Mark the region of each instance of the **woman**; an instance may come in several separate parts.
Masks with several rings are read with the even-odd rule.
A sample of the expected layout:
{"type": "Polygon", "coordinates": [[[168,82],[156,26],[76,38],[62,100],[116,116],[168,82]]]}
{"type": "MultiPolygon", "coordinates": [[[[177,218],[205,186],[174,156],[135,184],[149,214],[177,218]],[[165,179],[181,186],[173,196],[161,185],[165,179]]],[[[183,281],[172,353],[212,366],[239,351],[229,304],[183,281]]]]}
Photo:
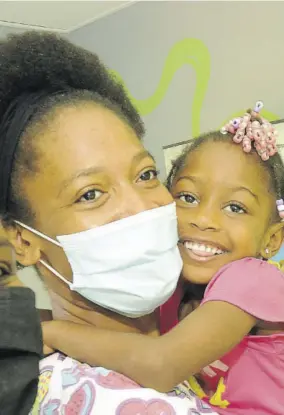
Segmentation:
{"type": "Polygon", "coordinates": [[[0,327],[1,334],[0,339],[0,399],[1,413],[12,415],[24,415],[28,414],[36,398],[39,372],[38,367],[39,362],[42,352],[42,341],[39,318],[35,306],[35,298],[33,292],[27,288],[23,288],[21,283],[16,276],[16,266],[13,249],[7,240],[3,228],[0,227],[0,327]]]}
{"type": "MultiPolygon", "coordinates": [[[[143,123],[128,98],[122,86],[114,80],[96,56],[52,34],[34,32],[12,37],[0,46],[0,158],[0,206],[9,238],[16,250],[18,262],[25,266],[36,265],[43,277],[51,295],[54,317],[120,331],[139,332],[154,336],[159,335],[157,308],[167,300],[175,290],[182,266],[177,247],[177,229],[175,209],[170,195],[158,179],[154,158],[145,150],[140,140],[144,133],[143,123]]],[[[189,394],[189,399],[161,395],[154,391],[144,389],[115,373],[87,367],[62,356],[54,355],[42,362],[39,394],[33,413],[68,413],[76,407],[76,413],[124,414],[141,412],[141,404],[147,413],[163,414],[189,414],[192,409],[207,410],[189,394]]]]}

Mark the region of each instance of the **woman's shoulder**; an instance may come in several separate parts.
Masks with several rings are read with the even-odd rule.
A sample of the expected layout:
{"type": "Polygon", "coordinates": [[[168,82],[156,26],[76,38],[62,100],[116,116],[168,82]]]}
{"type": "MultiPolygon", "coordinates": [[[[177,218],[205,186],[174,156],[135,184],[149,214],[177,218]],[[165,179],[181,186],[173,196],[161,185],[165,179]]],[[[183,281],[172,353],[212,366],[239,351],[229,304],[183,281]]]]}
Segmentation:
{"type": "Polygon", "coordinates": [[[33,409],[30,415],[53,413],[72,413],[76,409],[76,413],[101,414],[144,413],[157,412],[167,414],[177,413],[181,415],[192,413],[200,414],[203,407],[212,415],[218,415],[213,411],[211,412],[209,407],[198,399],[189,390],[187,394],[181,390],[163,394],[151,389],[143,388],[132,380],[119,373],[99,367],[91,367],[61,354],[57,353],[42,360],[39,382],[38,395],[33,409]]]}

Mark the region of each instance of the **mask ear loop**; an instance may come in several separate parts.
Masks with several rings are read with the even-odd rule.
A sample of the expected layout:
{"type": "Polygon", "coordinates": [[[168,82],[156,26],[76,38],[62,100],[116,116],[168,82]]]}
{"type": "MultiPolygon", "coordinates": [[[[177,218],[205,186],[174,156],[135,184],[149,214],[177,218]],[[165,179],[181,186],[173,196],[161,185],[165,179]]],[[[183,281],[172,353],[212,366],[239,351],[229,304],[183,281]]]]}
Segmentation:
{"type": "Polygon", "coordinates": [[[48,241],[62,248],[61,244],[59,242],[52,238],[46,235],[41,232],[36,230],[29,226],[23,223],[16,220],[14,222],[20,226],[39,236],[48,241]]]}
{"type": "Polygon", "coordinates": [[[46,268],[56,276],[62,281],[69,286],[70,289],[72,289],[72,283],[66,279],[57,271],[50,265],[43,260],[41,259],[38,261],[46,268]]]}
{"type": "MultiPolygon", "coordinates": [[[[63,249],[61,244],[57,241],[53,239],[39,231],[38,231],[27,225],[23,223],[16,220],[14,222],[20,226],[39,236],[44,239],[59,247],[63,249]]],[[[72,289],[72,283],[63,277],[63,276],[44,260],[40,259],[39,262],[46,268],[72,289]]]]}

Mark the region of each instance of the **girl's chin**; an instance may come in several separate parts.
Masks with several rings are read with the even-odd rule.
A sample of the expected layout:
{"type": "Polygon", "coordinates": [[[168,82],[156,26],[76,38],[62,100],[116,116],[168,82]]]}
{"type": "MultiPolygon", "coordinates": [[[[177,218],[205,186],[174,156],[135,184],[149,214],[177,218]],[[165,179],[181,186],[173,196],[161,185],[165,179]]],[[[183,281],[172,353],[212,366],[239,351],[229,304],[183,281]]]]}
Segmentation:
{"type": "Polygon", "coordinates": [[[210,281],[214,275],[216,271],[211,270],[200,267],[184,264],[182,272],[182,280],[185,282],[189,282],[193,284],[203,285],[207,285],[210,281]]]}

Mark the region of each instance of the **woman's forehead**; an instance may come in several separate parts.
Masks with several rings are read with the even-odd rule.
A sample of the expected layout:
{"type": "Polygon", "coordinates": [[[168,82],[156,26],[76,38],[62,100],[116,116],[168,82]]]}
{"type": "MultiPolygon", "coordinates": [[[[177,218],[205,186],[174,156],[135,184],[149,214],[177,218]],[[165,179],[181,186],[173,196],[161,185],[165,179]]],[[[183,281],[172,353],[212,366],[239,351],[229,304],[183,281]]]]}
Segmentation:
{"type": "Polygon", "coordinates": [[[41,140],[40,148],[43,158],[40,162],[44,164],[44,170],[47,174],[49,169],[56,173],[58,179],[66,180],[69,176],[86,169],[109,169],[126,166],[130,164],[133,157],[139,152],[144,151],[144,147],[131,127],[114,113],[107,109],[91,104],[86,104],[79,107],[65,108],[60,110],[44,133],[45,138],[41,140]]]}

